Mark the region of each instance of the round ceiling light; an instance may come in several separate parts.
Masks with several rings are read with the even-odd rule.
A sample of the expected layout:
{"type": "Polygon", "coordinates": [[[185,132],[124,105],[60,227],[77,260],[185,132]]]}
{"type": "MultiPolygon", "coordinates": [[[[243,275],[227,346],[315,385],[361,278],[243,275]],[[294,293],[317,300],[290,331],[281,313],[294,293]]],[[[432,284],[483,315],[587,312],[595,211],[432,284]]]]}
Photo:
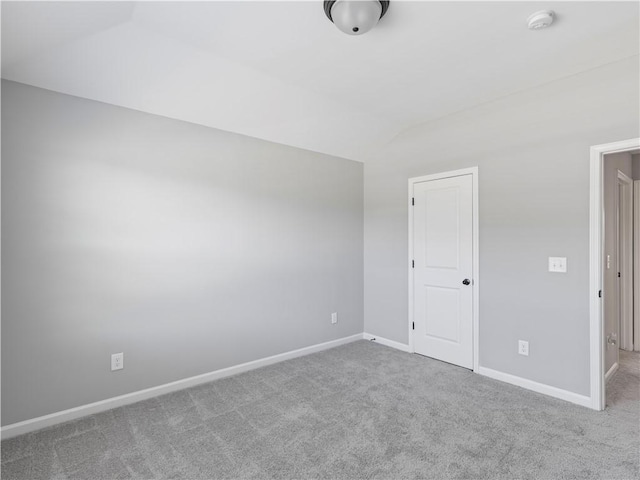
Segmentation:
{"type": "Polygon", "coordinates": [[[324,11],[328,18],[343,32],[352,35],[360,35],[372,29],[385,14],[389,5],[389,1],[381,0],[326,0],[324,3],[324,11]]]}
{"type": "Polygon", "coordinates": [[[531,30],[536,30],[543,29],[549,27],[553,23],[555,15],[553,11],[549,10],[545,10],[536,12],[529,16],[527,20],[528,28],[531,30]]]}

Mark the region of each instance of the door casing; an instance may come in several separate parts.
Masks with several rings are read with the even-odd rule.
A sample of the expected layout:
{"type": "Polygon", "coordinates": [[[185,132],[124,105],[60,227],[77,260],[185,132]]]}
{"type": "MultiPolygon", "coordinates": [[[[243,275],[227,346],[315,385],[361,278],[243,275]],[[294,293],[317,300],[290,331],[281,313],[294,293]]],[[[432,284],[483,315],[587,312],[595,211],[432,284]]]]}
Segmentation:
{"type": "Polygon", "coordinates": [[[617,174],[618,190],[618,271],[622,274],[618,281],[620,326],[618,335],[620,343],[619,347],[624,350],[633,351],[633,268],[632,261],[633,255],[632,251],[633,237],[633,180],[618,170],[617,174]]]}
{"type": "Polygon", "coordinates": [[[478,372],[480,355],[479,348],[479,291],[480,283],[479,260],[479,241],[478,234],[479,230],[478,199],[478,166],[473,167],[410,178],[408,182],[408,222],[409,226],[408,253],[408,275],[409,293],[408,304],[409,308],[408,323],[409,353],[415,353],[413,332],[414,312],[414,293],[412,261],[414,257],[413,230],[413,224],[414,218],[412,204],[415,184],[423,182],[466,175],[472,175],[472,232],[473,280],[472,285],[473,305],[472,309],[473,321],[473,371],[478,372]]]}
{"type": "Polygon", "coordinates": [[[634,312],[633,316],[634,322],[634,351],[640,351],[640,180],[634,180],[634,203],[633,214],[634,218],[633,225],[634,251],[633,255],[634,261],[634,312]]]}
{"type": "Polygon", "coordinates": [[[604,236],[603,219],[604,213],[603,190],[603,168],[604,156],[611,153],[628,152],[640,149],[640,137],[623,141],[591,146],[590,151],[590,283],[589,289],[590,303],[590,390],[591,408],[597,410],[604,410],[605,402],[604,326],[603,303],[600,295],[603,289],[603,268],[602,268],[604,236]]]}

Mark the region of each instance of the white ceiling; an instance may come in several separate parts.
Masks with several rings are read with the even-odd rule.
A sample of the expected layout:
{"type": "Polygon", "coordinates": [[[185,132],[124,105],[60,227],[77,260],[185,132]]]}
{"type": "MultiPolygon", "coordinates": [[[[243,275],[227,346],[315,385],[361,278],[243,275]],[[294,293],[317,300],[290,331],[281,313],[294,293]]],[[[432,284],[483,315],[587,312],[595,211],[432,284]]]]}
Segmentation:
{"type": "Polygon", "coordinates": [[[406,129],[509,94],[639,54],[639,2],[411,2],[392,0],[388,13],[371,32],[357,37],[342,34],[327,20],[320,0],[289,2],[2,2],[2,77],[27,84],[355,160],[365,160],[368,155],[406,129]],[[528,31],[525,18],[536,10],[551,8],[558,14],[554,27],[541,31],[528,31]]]}

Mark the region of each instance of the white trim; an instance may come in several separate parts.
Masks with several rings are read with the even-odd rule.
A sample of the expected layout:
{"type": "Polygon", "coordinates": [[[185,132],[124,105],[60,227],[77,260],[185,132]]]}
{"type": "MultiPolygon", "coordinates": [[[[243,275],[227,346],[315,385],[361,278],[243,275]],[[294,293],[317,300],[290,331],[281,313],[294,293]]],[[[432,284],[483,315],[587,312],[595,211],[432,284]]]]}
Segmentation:
{"type": "Polygon", "coordinates": [[[479,353],[479,303],[480,299],[479,292],[480,279],[479,268],[480,265],[479,260],[479,176],[478,167],[475,167],[472,178],[473,198],[473,266],[473,281],[472,285],[473,291],[473,328],[474,332],[473,341],[473,361],[474,371],[478,370],[480,366],[479,361],[480,354],[479,353]]]}
{"type": "Polygon", "coordinates": [[[480,367],[478,371],[479,374],[533,391],[586,407],[592,407],[592,402],[590,397],[540,383],[520,377],[484,367],[480,367]]]}
{"type": "Polygon", "coordinates": [[[374,335],[368,333],[364,333],[362,337],[366,340],[373,341],[380,344],[405,352],[409,352],[409,345],[398,342],[374,335]]]}
{"type": "Polygon", "coordinates": [[[590,305],[590,388],[591,408],[598,410],[603,410],[605,406],[605,391],[603,354],[604,342],[602,302],[598,294],[602,287],[602,260],[603,230],[602,226],[603,212],[602,192],[603,162],[603,156],[607,154],[634,150],[640,148],[640,137],[624,141],[600,145],[592,146],[590,150],[590,283],[589,291],[590,305]]]}
{"type": "Polygon", "coordinates": [[[634,238],[634,312],[633,316],[634,326],[634,349],[640,352],[640,179],[634,182],[634,220],[633,224],[634,238]]]}
{"type": "Polygon", "coordinates": [[[408,269],[408,322],[407,326],[408,330],[408,339],[409,353],[415,353],[412,324],[413,320],[414,304],[414,279],[413,275],[414,271],[412,264],[413,260],[413,234],[413,216],[414,194],[413,187],[415,182],[411,177],[408,181],[408,257],[407,261],[408,269]]]}
{"type": "Polygon", "coordinates": [[[615,374],[619,367],[619,366],[618,362],[615,362],[609,370],[609,371],[606,372],[605,377],[605,383],[609,381],[611,377],[615,374]]]}
{"type": "Polygon", "coordinates": [[[408,352],[415,353],[412,326],[413,320],[413,274],[414,270],[411,264],[413,257],[413,214],[412,201],[414,193],[414,184],[423,182],[466,175],[472,175],[473,210],[472,231],[473,242],[472,249],[473,263],[472,267],[473,271],[472,279],[473,299],[473,371],[478,371],[479,367],[479,330],[480,326],[479,317],[479,233],[479,183],[478,178],[479,170],[477,166],[468,168],[416,177],[408,179],[408,263],[408,326],[407,324],[409,341],[408,352]]]}
{"type": "Polygon", "coordinates": [[[409,179],[409,186],[413,186],[413,184],[442,179],[456,177],[456,176],[473,175],[477,175],[478,171],[478,166],[450,171],[436,173],[434,174],[430,174],[418,177],[413,177],[409,179]]]}
{"type": "Polygon", "coordinates": [[[0,431],[2,440],[89,415],[98,413],[158,396],[234,375],[287,360],[332,348],[363,339],[362,333],[283,353],[195,376],[115,397],[61,411],[16,423],[2,427],[0,431]]]}
{"type": "Polygon", "coordinates": [[[617,176],[619,189],[618,193],[622,198],[618,208],[618,217],[622,220],[618,227],[619,231],[618,245],[619,249],[618,256],[618,270],[621,274],[619,285],[620,311],[621,328],[619,334],[619,347],[624,350],[633,351],[633,235],[633,180],[618,169],[617,176]]]}

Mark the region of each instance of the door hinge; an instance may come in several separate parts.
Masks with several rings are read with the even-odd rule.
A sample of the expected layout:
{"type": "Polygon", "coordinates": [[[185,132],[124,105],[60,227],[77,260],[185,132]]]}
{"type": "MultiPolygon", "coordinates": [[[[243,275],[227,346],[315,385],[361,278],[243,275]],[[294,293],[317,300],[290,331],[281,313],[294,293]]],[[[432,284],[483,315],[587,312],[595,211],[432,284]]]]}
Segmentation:
{"type": "Polygon", "coordinates": [[[602,290],[599,290],[598,295],[599,298],[602,298],[602,290]]]}
{"type": "Polygon", "coordinates": [[[412,260],[412,268],[415,268],[415,262],[416,261],[412,260]]]}
{"type": "Polygon", "coordinates": [[[412,206],[416,205],[415,204],[415,199],[416,198],[412,197],[412,206]]]}
{"type": "Polygon", "coordinates": [[[415,330],[415,322],[412,322],[412,329],[415,330]]]}

